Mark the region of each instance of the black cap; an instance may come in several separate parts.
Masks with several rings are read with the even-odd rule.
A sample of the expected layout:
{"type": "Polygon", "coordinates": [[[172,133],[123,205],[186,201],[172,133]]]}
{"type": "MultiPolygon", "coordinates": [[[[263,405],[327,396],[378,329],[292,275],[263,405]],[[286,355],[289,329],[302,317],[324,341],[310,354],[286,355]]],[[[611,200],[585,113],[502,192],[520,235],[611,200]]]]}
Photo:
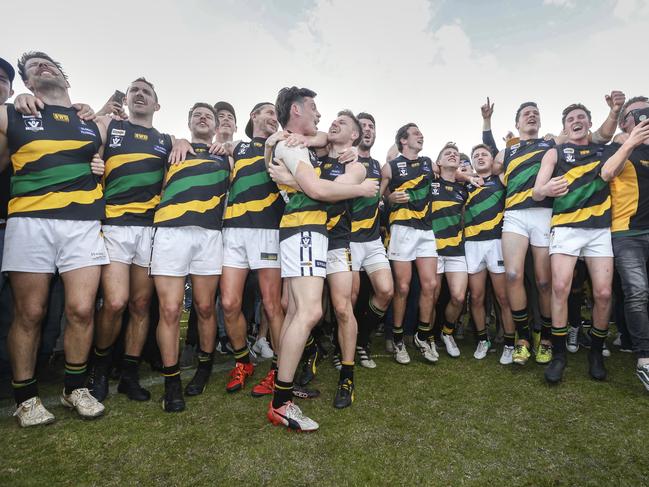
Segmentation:
{"type": "Polygon", "coordinates": [[[9,78],[10,84],[12,84],[14,80],[15,76],[15,71],[13,67],[9,62],[2,58],[0,58],[0,69],[4,70],[9,78]]]}
{"type": "Polygon", "coordinates": [[[266,105],[270,105],[274,106],[274,104],[270,102],[261,102],[256,104],[253,108],[250,113],[250,118],[247,123],[245,129],[245,133],[251,140],[253,137],[253,133],[252,114],[262,107],[266,105]]]}
{"type": "Polygon", "coordinates": [[[218,101],[214,106],[215,109],[218,115],[218,112],[224,110],[230,112],[234,116],[235,122],[236,124],[237,120],[236,117],[236,113],[233,106],[229,103],[224,101],[218,101]]]}

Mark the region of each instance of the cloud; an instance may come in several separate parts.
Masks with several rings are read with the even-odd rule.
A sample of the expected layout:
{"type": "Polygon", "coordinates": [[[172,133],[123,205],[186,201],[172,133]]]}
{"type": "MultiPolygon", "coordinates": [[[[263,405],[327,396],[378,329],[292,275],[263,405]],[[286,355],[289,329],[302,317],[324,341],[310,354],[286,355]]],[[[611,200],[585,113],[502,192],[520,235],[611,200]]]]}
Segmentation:
{"type": "Polygon", "coordinates": [[[576,5],[574,1],[572,0],[543,0],[543,4],[546,5],[562,7],[569,8],[574,8],[576,5]]]}
{"type": "Polygon", "coordinates": [[[617,18],[626,21],[630,21],[634,18],[640,18],[649,16],[649,0],[617,0],[613,9],[613,15],[617,18]]]}

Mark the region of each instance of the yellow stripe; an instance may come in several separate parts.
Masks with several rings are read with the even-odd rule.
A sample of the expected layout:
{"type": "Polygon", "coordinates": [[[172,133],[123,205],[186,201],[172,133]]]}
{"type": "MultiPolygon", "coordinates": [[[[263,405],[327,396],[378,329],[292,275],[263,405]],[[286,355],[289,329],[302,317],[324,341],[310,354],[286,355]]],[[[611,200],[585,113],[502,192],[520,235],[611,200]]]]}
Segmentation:
{"type": "Polygon", "coordinates": [[[473,199],[475,197],[484,189],[484,185],[483,187],[476,187],[474,191],[470,193],[466,203],[467,207],[469,204],[473,199]]]}
{"type": "Polygon", "coordinates": [[[517,193],[507,198],[506,197],[505,207],[510,208],[517,204],[521,203],[527,199],[532,197],[533,188],[517,193]]]}
{"type": "Polygon", "coordinates": [[[224,219],[230,219],[238,217],[248,212],[260,212],[271,205],[280,197],[280,193],[272,193],[265,197],[264,199],[232,204],[227,207],[225,213],[224,219]]]}
{"type": "Polygon", "coordinates": [[[351,232],[356,232],[362,229],[371,229],[373,226],[378,215],[378,208],[376,208],[374,213],[372,217],[363,220],[353,221],[352,222],[351,232]]]}
{"type": "Polygon", "coordinates": [[[328,231],[334,228],[339,221],[342,215],[343,214],[340,214],[328,220],[327,225],[327,229],[328,231]]]}
{"type": "Polygon", "coordinates": [[[579,209],[572,212],[558,215],[553,215],[551,222],[553,226],[558,225],[576,223],[585,221],[592,217],[602,216],[610,208],[611,202],[610,195],[603,203],[595,206],[579,209]]]}
{"type": "Polygon", "coordinates": [[[12,164],[15,172],[19,171],[28,163],[36,161],[45,156],[67,150],[75,150],[93,143],[90,141],[63,140],[35,140],[24,145],[17,151],[11,157],[12,164]]]}
{"type": "Polygon", "coordinates": [[[98,184],[93,190],[83,190],[67,192],[52,192],[36,196],[23,196],[12,198],[9,203],[8,210],[9,215],[27,211],[38,211],[64,208],[72,203],[85,204],[90,204],[103,197],[102,187],[98,184]]]}
{"type": "Polygon", "coordinates": [[[635,168],[631,162],[627,161],[621,173],[615,178],[611,180],[610,185],[612,200],[612,224],[611,228],[612,232],[619,231],[629,230],[630,226],[630,219],[636,215],[639,202],[639,187],[637,175],[635,168]]]}
{"type": "Polygon", "coordinates": [[[594,161],[594,162],[573,168],[564,174],[563,176],[567,181],[570,186],[573,182],[577,179],[594,169],[600,164],[600,161],[594,161]]]}
{"type": "Polygon", "coordinates": [[[146,202],[133,202],[122,205],[106,205],[106,218],[116,218],[125,214],[126,213],[144,213],[148,210],[155,208],[160,201],[160,196],[158,194],[146,202]]]}
{"type": "Polygon", "coordinates": [[[443,209],[446,208],[458,205],[460,205],[460,202],[454,201],[444,201],[434,200],[432,204],[432,211],[438,211],[443,209]]]}
{"type": "Polygon", "coordinates": [[[537,150],[516,158],[512,159],[507,166],[505,174],[505,186],[507,183],[509,177],[514,170],[519,166],[530,159],[534,156],[544,151],[541,150],[537,150]]]}
{"type": "Polygon", "coordinates": [[[420,176],[414,179],[405,182],[395,189],[395,191],[404,191],[415,187],[422,181],[424,176],[420,174],[420,176]]]}
{"type": "Polygon", "coordinates": [[[437,250],[443,249],[447,247],[456,247],[461,243],[462,239],[462,231],[461,229],[455,237],[441,238],[436,237],[437,250]]]}
{"type": "Polygon", "coordinates": [[[178,172],[187,168],[199,165],[203,163],[210,162],[215,162],[209,159],[191,159],[193,160],[188,160],[178,164],[171,165],[168,170],[165,181],[167,182],[178,172]]]}
{"type": "Polygon", "coordinates": [[[236,161],[231,175],[231,181],[235,178],[238,172],[242,169],[253,164],[263,158],[263,156],[257,156],[252,158],[242,159],[236,161]]]}
{"type": "Polygon", "coordinates": [[[419,211],[414,211],[407,208],[402,208],[396,211],[390,213],[389,222],[392,223],[395,221],[400,221],[413,219],[417,219],[421,220],[425,217],[428,210],[428,203],[423,210],[419,211]]]}
{"type": "Polygon", "coordinates": [[[104,178],[107,178],[112,171],[124,165],[132,162],[136,162],[148,159],[160,159],[159,156],[147,153],[130,153],[126,154],[121,154],[113,156],[107,159],[105,165],[105,171],[104,178]]]}
{"type": "Polygon", "coordinates": [[[222,198],[221,196],[215,196],[206,201],[191,201],[182,203],[172,204],[158,209],[155,214],[154,223],[158,223],[179,218],[188,212],[204,213],[216,207],[220,202],[222,198]]]}
{"type": "Polygon", "coordinates": [[[484,222],[480,224],[467,226],[464,230],[465,237],[473,237],[484,231],[488,231],[494,229],[502,221],[503,217],[503,212],[499,212],[495,217],[490,220],[484,222]]]}
{"type": "Polygon", "coordinates": [[[308,210],[310,211],[305,211],[286,214],[282,217],[280,224],[280,228],[293,228],[305,225],[326,225],[327,215],[324,210],[308,210]]]}

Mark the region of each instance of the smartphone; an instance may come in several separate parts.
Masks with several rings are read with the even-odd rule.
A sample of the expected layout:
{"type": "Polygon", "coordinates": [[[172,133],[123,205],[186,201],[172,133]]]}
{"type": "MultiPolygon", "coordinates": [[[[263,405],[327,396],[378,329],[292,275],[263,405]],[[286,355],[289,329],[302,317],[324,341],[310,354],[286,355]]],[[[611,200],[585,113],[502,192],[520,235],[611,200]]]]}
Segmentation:
{"type": "Polygon", "coordinates": [[[118,103],[123,105],[126,94],[122,92],[119,90],[115,90],[114,94],[112,95],[111,100],[118,103]]]}
{"type": "Polygon", "coordinates": [[[649,118],[649,107],[647,108],[633,110],[633,115],[635,122],[636,125],[649,118]]]}

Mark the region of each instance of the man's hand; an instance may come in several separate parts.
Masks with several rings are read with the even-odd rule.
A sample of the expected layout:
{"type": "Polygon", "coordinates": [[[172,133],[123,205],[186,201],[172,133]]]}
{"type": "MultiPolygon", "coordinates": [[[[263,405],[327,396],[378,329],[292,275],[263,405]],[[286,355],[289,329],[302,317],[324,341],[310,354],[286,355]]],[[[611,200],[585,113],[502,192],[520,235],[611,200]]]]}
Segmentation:
{"type": "Polygon", "coordinates": [[[273,148],[279,141],[287,139],[288,133],[283,131],[279,131],[269,136],[265,143],[266,147],[271,148],[273,148]]]}
{"type": "Polygon", "coordinates": [[[564,176],[558,176],[549,180],[544,187],[543,194],[547,197],[559,197],[564,195],[568,193],[568,182],[564,176]]]}
{"type": "Polygon", "coordinates": [[[361,183],[360,183],[359,187],[361,191],[358,197],[372,197],[376,196],[379,190],[379,184],[378,180],[374,179],[366,179],[361,183]]]}
{"type": "Polygon", "coordinates": [[[629,147],[633,149],[645,143],[649,143],[649,119],[646,119],[635,126],[624,143],[629,147]]]}
{"type": "Polygon", "coordinates": [[[487,97],[486,104],[481,105],[481,111],[483,119],[487,120],[492,118],[493,113],[494,103],[490,103],[490,99],[491,98],[487,97]]]}
{"type": "Polygon", "coordinates": [[[87,121],[91,121],[95,119],[96,115],[93,109],[89,105],[81,103],[71,105],[77,112],[77,116],[82,120],[87,121]]]}
{"type": "Polygon", "coordinates": [[[95,176],[103,176],[105,169],[105,164],[102,158],[101,158],[97,152],[93,157],[90,163],[91,171],[95,176]]]}
{"type": "Polygon", "coordinates": [[[187,153],[191,153],[192,155],[196,155],[189,141],[185,139],[176,139],[169,156],[168,161],[171,164],[178,164],[186,160],[187,153]]]}
{"type": "Polygon", "coordinates": [[[358,158],[358,149],[355,147],[350,147],[338,153],[338,159],[340,163],[344,164],[357,162],[358,158]]]}
{"type": "Polygon", "coordinates": [[[613,114],[617,115],[620,111],[626,100],[625,94],[621,91],[613,90],[610,95],[605,95],[606,102],[610,109],[613,114]]]}
{"type": "Polygon", "coordinates": [[[470,184],[471,184],[476,187],[482,187],[484,184],[484,179],[480,176],[471,176],[469,179],[470,184]]]}
{"type": "Polygon", "coordinates": [[[388,200],[390,204],[400,204],[407,203],[410,199],[408,194],[406,192],[402,191],[395,191],[389,195],[388,200]]]}
{"type": "Polygon", "coordinates": [[[303,135],[292,133],[286,135],[285,144],[288,147],[298,147],[303,148],[307,147],[308,139],[303,135]]]}
{"type": "Polygon", "coordinates": [[[97,113],[98,116],[106,115],[118,120],[125,120],[129,118],[122,104],[112,99],[112,96],[97,113]]]}
{"type": "Polygon", "coordinates": [[[294,177],[285,165],[283,161],[279,158],[275,158],[273,163],[268,168],[268,172],[271,178],[276,184],[281,185],[289,186],[299,190],[299,187],[294,177]]]}
{"type": "Polygon", "coordinates": [[[14,106],[16,111],[24,115],[30,115],[35,116],[39,115],[40,110],[44,109],[45,105],[43,101],[31,94],[20,94],[15,98],[14,102],[14,106]]]}
{"type": "Polygon", "coordinates": [[[228,153],[227,152],[225,148],[225,144],[223,144],[219,142],[215,142],[210,146],[209,151],[210,154],[222,155],[226,155],[228,153]]]}

